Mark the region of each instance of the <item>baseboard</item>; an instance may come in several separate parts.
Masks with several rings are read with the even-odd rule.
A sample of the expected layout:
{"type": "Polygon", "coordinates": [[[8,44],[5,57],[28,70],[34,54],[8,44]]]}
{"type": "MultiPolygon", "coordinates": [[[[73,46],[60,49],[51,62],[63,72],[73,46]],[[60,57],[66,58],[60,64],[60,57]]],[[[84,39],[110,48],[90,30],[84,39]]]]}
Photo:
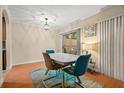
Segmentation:
{"type": "Polygon", "coordinates": [[[3,82],[3,76],[2,78],[3,74],[2,76],[2,70],[0,70],[0,88],[3,82]]]}
{"type": "Polygon", "coordinates": [[[38,60],[28,61],[16,63],[12,64],[12,66],[20,65],[25,64],[31,63],[42,62],[45,60],[43,59],[38,60]]]}
{"type": "Polygon", "coordinates": [[[4,79],[2,77],[0,80],[0,88],[2,86],[4,79]]]}

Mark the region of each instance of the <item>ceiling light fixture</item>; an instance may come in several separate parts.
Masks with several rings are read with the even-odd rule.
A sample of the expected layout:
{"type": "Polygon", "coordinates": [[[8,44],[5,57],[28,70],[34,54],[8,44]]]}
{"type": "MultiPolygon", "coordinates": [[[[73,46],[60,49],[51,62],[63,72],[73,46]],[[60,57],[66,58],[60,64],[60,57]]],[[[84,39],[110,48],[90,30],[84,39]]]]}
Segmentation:
{"type": "Polygon", "coordinates": [[[38,19],[40,18],[40,20],[45,31],[46,30],[47,31],[48,30],[52,27],[50,26],[53,26],[56,20],[56,16],[50,14],[46,12],[41,13],[39,16],[35,17],[38,19]]]}
{"type": "Polygon", "coordinates": [[[47,30],[45,31],[49,30],[48,19],[49,18],[45,18],[44,30],[47,30]]]}

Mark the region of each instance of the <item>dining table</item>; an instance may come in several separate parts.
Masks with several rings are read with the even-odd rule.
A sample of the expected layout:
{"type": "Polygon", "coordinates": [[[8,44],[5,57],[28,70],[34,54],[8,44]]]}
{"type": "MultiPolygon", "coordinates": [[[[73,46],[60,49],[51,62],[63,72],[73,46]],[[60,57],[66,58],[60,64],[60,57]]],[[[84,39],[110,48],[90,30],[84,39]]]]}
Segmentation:
{"type": "Polygon", "coordinates": [[[62,87],[64,88],[65,87],[64,80],[64,73],[63,69],[64,69],[63,65],[66,65],[67,66],[72,64],[76,62],[76,61],[80,55],[77,55],[65,53],[53,53],[49,54],[49,55],[52,60],[54,60],[55,63],[56,61],[56,63],[61,65],[62,67],[61,66],[62,74],[62,87]]]}

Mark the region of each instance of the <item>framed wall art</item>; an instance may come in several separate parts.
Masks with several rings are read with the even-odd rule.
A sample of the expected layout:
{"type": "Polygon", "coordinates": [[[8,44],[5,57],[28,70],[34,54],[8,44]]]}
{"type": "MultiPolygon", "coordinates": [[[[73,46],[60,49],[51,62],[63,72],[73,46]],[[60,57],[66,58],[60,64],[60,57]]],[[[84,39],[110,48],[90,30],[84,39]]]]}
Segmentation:
{"type": "Polygon", "coordinates": [[[85,38],[88,37],[96,36],[96,24],[94,25],[85,27],[84,30],[84,36],[85,38]]]}

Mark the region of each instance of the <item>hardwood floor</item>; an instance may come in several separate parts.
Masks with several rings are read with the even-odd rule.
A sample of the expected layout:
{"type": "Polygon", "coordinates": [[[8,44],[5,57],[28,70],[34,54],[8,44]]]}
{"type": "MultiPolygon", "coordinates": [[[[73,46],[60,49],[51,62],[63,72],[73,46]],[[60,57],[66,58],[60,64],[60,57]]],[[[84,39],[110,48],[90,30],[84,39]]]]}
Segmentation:
{"type": "MultiPolygon", "coordinates": [[[[29,75],[30,72],[43,67],[45,66],[43,62],[41,63],[42,62],[38,62],[36,63],[26,64],[22,65],[14,66],[6,76],[3,85],[2,83],[2,88],[32,88],[33,86],[32,81],[30,77],[30,73],[29,75]]],[[[89,72],[88,71],[85,75],[89,78],[94,80],[98,82],[103,85],[104,88],[124,88],[124,82],[120,81],[104,75],[99,73],[95,73],[93,74],[89,72]]]]}

